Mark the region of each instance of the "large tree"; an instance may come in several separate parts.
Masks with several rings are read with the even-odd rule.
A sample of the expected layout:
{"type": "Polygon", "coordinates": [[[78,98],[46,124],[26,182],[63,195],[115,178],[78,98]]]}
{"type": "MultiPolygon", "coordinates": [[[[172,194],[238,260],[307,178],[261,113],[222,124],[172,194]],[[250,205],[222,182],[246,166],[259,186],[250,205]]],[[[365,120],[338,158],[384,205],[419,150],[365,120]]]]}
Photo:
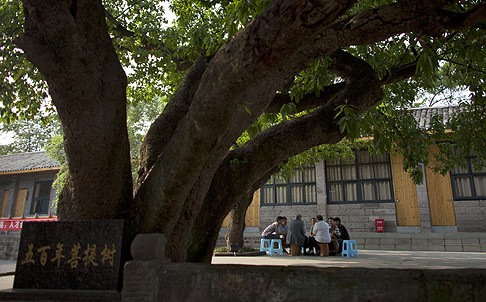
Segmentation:
{"type": "Polygon", "coordinates": [[[18,120],[11,124],[0,126],[0,135],[8,137],[11,136],[10,142],[6,144],[0,144],[0,154],[2,155],[14,153],[29,152],[41,151],[48,144],[53,136],[59,133],[59,123],[54,120],[43,120],[36,116],[33,120],[18,120]]]}
{"type": "MultiPolygon", "coordinates": [[[[425,134],[417,135],[408,116],[395,108],[413,104],[421,91],[436,93],[457,89],[470,92],[469,106],[484,106],[484,22],[486,18],[485,1],[405,0],[360,1],[330,0],[221,1],[185,0],[173,1],[172,7],[179,18],[174,28],[160,29],[159,2],[123,2],[118,6],[109,2],[77,0],[23,0],[24,31],[13,41],[36,68],[30,81],[42,78],[47,83],[49,94],[62,122],[69,177],[60,197],[59,216],[62,220],[123,218],[127,220],[129,234],[163,232],[168,238],[167,255],[175,261],[194,261],[209,262],[223,219],[237,203],[250,201],[253,193],[292,156],[319,145],[337,143],[347,136],[355,136],[362,130],[374,135],[377,145],[391,147],[408,152],[406,164],[410,168],[425,157],[411,156],[427,141],[425,134]],[[127,91],[134,95],[138,89],[140,97],[153,97],[154,91],[169,94],[171,99],[147,131],[141,148],[138,178],[132,187],[129,139],[127,132],[127,91]],[[127,78],[119,60],[133,68],[130,74],[140,76],[127,87],[127,78]],[[160,81],[179,83],[176,90],[160,88],[160,81]],[[249,128],[253,134],[248,141],[242,142],[241,137],[249,128]],[[407,144],[414,139],[418,144],[407,144]]],[[[22,92],[9,96],[9,100],[29,93],[22,92]]],[[[3,79],[13,79],[18,75],[11,73],[3,79]]],[[[43,92],[43,85],[33,87],[43,92]]]]}

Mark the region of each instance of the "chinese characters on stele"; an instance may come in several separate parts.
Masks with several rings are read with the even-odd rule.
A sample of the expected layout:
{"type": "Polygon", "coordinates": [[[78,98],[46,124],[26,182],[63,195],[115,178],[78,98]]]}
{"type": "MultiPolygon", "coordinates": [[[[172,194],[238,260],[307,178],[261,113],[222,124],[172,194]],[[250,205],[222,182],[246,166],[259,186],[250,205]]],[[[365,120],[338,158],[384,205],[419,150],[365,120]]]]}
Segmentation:
{"type": "Polygon", "coordinates": [[[109,266],[113,266],[115,256],[117,251],[114,244],[109,245],[105,243],[103,247],[99,247],[95,244],[89,244],[83,246],[78,242],[66,247],[60,241],[55,246],[47,245],[35,247],[32,243],[28,245],[28,249],[20,263],[23,265],[38,265],[45,266],[49,263],[53,263],[58,269],[62,265],[68,266],[72,269],[77,269],[83,266],[86,268],[90,267],[109,266]]]}

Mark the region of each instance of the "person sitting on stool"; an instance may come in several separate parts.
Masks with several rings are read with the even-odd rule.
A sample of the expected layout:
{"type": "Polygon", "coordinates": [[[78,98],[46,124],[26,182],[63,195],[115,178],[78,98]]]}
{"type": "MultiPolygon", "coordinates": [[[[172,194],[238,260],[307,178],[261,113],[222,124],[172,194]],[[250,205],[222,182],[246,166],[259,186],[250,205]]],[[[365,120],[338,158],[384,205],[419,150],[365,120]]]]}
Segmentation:
{"type": "Polygon", "coordinates": [[[329,230],[329,226],[324,220],[322,215],[317,215],[316,218],[319,221],[314,225],[315,239],[320,249],[320,256],[329,256],[329,243],[331,242],[331,238],[329,230]]]}
{"type": "Polygon", "coordinates": [[[286,247],[287,247],[286,245],[287,239],[286,239],[288,232],[287,217],[283,216],[280,224],[278,227],[277,235],[279,235],[280,240],[281,238],[283,248],[285,252],[287,252],[286,247]]]}
{"type": "Polygon", "coordinates": [[[304,222],[302,220],[302,215],[296,214],[296,219],[291,221],[289,225],[288,230],[287,242],[290,247],[291,256],[296,256],[300,255],[300,250],[303,245],[305,249],[305,239],[306,235],[304,222]]]}
{"type": "Polygon", "coordinates": [[[337,253],[342,253],[342,244],[343,240],[350,240],[350,236],[345,226],[341,224],[341,221],[339,217],[335,217],[334,216],[333,221],[334,232],[337,238],[337,240],[339,244],[339,252],[337,253]]]}
{"type": "Polygon", "coordinates": [[[311,219],[311,223],[308,240],[309,255],[313,255],[318,253],[319,252],[319,248],[318,247],[314,235],[315,237],[314,227],[317,221],[318,220],[314,217],[312,218],[311,219]],[[315,251],[314,253],[314,249],[315,247],[315,251]]]}
{"type": "Polygon", "coordinates": [[[279,226],[281,225],[283,217],[281,216],[277,216],[276,221],[266,227],[262,233],[262,235],[261,233],[263,239],[280,239],[279,232],[279,226]]]}

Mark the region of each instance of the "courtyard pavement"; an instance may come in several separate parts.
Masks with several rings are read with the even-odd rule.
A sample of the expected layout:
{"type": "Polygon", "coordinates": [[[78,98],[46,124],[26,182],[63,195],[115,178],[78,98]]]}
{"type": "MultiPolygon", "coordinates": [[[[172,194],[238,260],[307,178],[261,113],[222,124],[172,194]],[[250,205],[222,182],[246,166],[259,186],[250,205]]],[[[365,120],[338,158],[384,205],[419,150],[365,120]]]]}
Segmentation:
{"type": "MultiPolygon", "coordinates": [[[[448,269],[466,269],[470,268],[481,269],[486,269],[486,253],[482,252],[444,252],[422,251],[394,251],[372,250],[359,250],[359,258],[349,258],[338,256],[323,257],[313,256],[290,256],[286,255],[282,256],[221,256],[213,257],[212,264],[217,265],[233,264],[242,265],[255,265],[262,266],[266,265],[281,266],[307,266],[325,268],[335,267],[344,268],[385,268],[408,269],[429,269],[433,270],[448,269]]],[[[0,260],[0,290],[11,289],[13,284],[16,261],[12,261],[0,260]]]]}
{"type": "Polygon", "coordinates": [[[0,260],[0,290],[11,289],[13,286],[14,276],[16,265],[16,261],[14,260],[0,260]]]}
{"type": "Polygon", "coordinates": [[[223,256],[213,257],[212,264],[229,264],[252,265],[302,266],[323,267],[374,268],[418,269],[448,269],[475,268],[486,269],[486,253],[482,252],[445,252],[423,251],[395,251],[373,250],[359,250],[359,258],[350,258],[338,256],[321,257],[315,256],[275,256],[237,257],[223,256]]]}

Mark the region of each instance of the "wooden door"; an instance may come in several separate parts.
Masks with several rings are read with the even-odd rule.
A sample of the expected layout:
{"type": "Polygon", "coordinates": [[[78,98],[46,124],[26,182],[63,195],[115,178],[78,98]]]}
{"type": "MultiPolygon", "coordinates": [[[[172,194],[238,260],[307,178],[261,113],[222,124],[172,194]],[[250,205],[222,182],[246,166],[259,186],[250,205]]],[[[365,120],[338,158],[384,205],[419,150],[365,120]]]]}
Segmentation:
{"type": "Polygon", "coordinates": [[[6,213],[8,200],[9,194],[9,190],[5,190],[3,193],[2,198],[1,211],[0,215],[2,216],[0,217],[7,217],[9,216],[7,212],[6,213]]]}
{"type": "Polygon", "coordinates": [[[400,155],[395,155],[392,159],[391,163],[394,188],[395,201],[397,221],[397,226],[420,226],[420,216],[418,206],[418,199],[417,197],[416,186],[409,174],[403,170],[403,157],[400,155]]]}
{"type": "Polygon", "coordinates": [[[247,227],[257,227],[259,226],[259,222],[260,202],[260,190],[258,190],[254,193],[252,202],[250,205],[247,209],[245,223],[247,227]]]}
{"type": "Polygon", "coordinates": [[[439,151],[438,146],[433,146],[431,149],[430,163],[429,167],[426,167],[426,179],[427,189],[432,226],[456,226],[455,210],[454,207],[451,182],[449,173],[444,176],[438,173],[434,173],[431,167],[435,167],[435,161],[431,153],[435,153],[439,151]]]}
{"type": "Polygon", "coordinates": [[[17,192],[17,198],[16,198],[14,210],[13,217],[23,217],[24,209],[25,204],[27,199],[28,189],[19,189],[17,192]]]}
{"type": "MultiPolygon", "coordinates": [[[[260,190],[258,190],[254,193],[253,197],[252,202],[247,209],[246,215],[245,218],[245,226],[248,227],[258,227],[259,225],[259,221],[260,199],[260,190]]],[[[231,219],[230,215],[228,214],[225,218],[222,224],[222,227],[228,227],[231,219]]]]}

